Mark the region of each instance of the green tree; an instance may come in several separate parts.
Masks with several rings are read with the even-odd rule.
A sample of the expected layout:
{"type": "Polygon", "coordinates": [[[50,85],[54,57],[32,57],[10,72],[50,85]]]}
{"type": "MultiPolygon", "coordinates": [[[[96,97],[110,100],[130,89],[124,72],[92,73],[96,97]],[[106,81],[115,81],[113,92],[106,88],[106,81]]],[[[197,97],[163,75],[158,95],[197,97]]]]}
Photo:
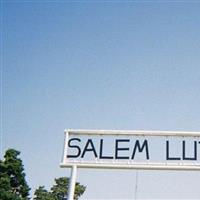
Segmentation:
{"type": "Polygon", "coordinates": [[[29,195],[29,191],[30,189],[25,179],[24,166],[23,168],[22,160],[18,157],[20,153],[20,152],[13,149],[8,149],[5,154],[4,157],[4,161],[0,160],[0,199],[3,200],[27,200],[29,195]]]}
{"type": "MultiPolygon", "coordinates": [[[[46,190],[43,186],[41,188],[41,186],[37,189],[36,190],[34,194],[35,194],[35,196],[34,200],[62,200],[66,198],[68,190],[69,184],[69,178],[65,177],[62,177],[55,179],[55,185],[52,186],[50,190],[50,192],[46,190]]],[[[76,184],[75,191],[74,200],[78,200],[79,198],[84,192],[86,188],[86,187],[77,182],[76,184]]]]}
{"type": "Polygon", "coordinates": [[[45,186],[39,186],[39,188],[35,190],[35,194],[34,192],[35,197],[34,200],[54,200],[54,198],[51,192],[49,192],[43,187],[45,186]]]}
{"type": "Polygon", "coordinates": [[[68,189],[69,183],[69,179],[65,177],[61,177],[57,179],[55,179],[55,183],[56,183],[51,189],[51,191],[55,199],[58,200],[62,199],[66,196],[68,189]]]}

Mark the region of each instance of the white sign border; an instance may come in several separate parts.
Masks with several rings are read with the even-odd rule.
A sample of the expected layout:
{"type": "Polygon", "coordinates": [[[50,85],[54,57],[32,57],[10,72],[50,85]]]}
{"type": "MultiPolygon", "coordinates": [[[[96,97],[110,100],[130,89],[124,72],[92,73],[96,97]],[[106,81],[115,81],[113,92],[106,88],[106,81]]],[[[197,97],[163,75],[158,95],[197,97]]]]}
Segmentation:
{"type": "Polygon", "coordinates": [[[87,162],[82,163],[80,162],[69,162],[69,160],[67,160],[67,143],[69,135],[69,134],[80,135],[125,135],[146,136],[161,136],[165,137],[169,136],[188,137],[199,137],[200,139],[200,132],[196,132],[176,131],[149,131],[139,130],[135,131],[123,130],[91,130],[69,129],[64,131],[65,135],[64,145],[63,156],[62,162],[60,163],[60,167],[65,168],[76,166],[80,168],[89,168],[110,169],[131,169],[152,170],[200,170],[200,165],[194,164],[187,165],[185,164],[180,164],[164,163],[166,164],[160,163],[156,163],[148,162],[148,164],[136,163],[134,165],[124,164],[118,164],[115,162],[108,164],[110,163],[104,163],[100,164],[99,162],[97,163],[91,162],[93,163],[87,162]]]}

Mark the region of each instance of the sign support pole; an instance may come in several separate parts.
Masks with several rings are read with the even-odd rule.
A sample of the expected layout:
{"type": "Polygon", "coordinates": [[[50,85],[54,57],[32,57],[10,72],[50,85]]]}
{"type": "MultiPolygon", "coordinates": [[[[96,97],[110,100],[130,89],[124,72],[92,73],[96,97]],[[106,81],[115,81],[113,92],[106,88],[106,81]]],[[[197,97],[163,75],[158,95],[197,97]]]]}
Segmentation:
{"type": "Polygon", "coordinates": [[[69,184],[69,187],[68,198],[66,199],[70,200],[74,200],[75,187],[76,183],[77,170],[77,166],[75,165],[73,165],[71,169],[70,186],[69,184]]]}

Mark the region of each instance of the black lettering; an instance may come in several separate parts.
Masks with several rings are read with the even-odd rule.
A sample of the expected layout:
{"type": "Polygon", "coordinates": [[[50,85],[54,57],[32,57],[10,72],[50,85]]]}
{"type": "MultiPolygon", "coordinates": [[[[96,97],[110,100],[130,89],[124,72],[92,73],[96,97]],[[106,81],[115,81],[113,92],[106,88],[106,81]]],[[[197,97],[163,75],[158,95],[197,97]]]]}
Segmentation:
{"type": "Polygon", "coordinates": [[[182,144],[183,150],[183,160],[197,160],[197,143],[198,142],[194,141],[194,157],[186,157],[186,147],[185,142],[184,140],[182,144]]]}
{"type": "Polygon", "coordinates": [[[110,156],[103,155],[103,139],[101,139],[100,142],[100,151],[99,158],[102,159],[114,159],[112,158],[114,157],[110,156]]]}
{"type": "Polygon", "coordinates": [[[80,147],[76,145],[74,145],[70,144],[74,141],[82,142],[81,141],[81,139],[77,138],[71,138],[68,142],[68,146],[69,148],[73,148],[77,149],[77,154],[73,155],[67,155],[67,158],[76,158],[80,156],[81,152],[81,151],[80,147]]]}
{"type": "Polygon", "coordinates": [[[146,141],[145,139],[143,143],[141,147],[140,144],[139,140],[136,140],[135,145],[133,151],[133,153],[131,159],[134,159],[137,148],[140,153],[142,152],[145,147],[146,150],[146,158],[149,159],[149,152],[147,139],[146,141]]]}
{"type": "Polygon", "coordinates": [[[97,157],[97,152],[96,151],[93,143],[91,139],[88,139],[87,143],[86,143],[85,147],[81,156],[81,158],[83,158],[86,152],[91,152],[92,151],[93,152],[95,157],[97,158],[98,156],[97,157]],[[89,147],[90,146],[92,147],[89,147]]]}
{"type": "Polygon", "coordinates": [[[166,160],[181,160],[181,158],[179,157],[170,157],[169,154],[169,142],[167,139],[166,144],[166,160]]]}
{"type": "Polygon", "coordinates": [[[119,148],[119,143],[122,142],[130,142],[130,140],[128,139],[117,139],[115,142],[115,159],[129,159],[129,157],[127,156],[118,156],[118,152],[121,151],[126,151],[130,149],[128,148],[119,148]]]}

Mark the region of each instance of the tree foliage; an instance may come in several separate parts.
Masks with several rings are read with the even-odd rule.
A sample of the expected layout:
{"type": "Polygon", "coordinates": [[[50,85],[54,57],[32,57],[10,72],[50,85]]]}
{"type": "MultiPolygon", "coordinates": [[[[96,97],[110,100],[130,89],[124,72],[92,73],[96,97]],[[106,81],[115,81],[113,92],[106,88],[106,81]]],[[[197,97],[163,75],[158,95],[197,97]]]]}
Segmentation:
{"type": "Polygon", "coordinates": [[[35,196],[34,200],[54,200],[54,198],[51,192],[49,192],[43,187],[45,186],[39,186],[39,188],[35,190],[35,196]]]}
{"type": "MultiPolygon", "coordinates": [[[[47,191],[44,187],[45,186],[41,186],[37,189],[36,190],[34,194],[35,194],[35,196],[34,200],[61,200],[66,199],[67,194],[69,186],[69,178],[65,177],[62,177],[55,179],[55,185],[52,186],[50,190],[51,191],[47,191]]],[[[80,199],[79,198],[84,192],[86,188],[86,187],[77,182],[76,185],[75,190],[75,194],[74,199],[76,200],[80,199]]]]}
{"type": "MultiPolygon", "coordinates": [[[[21,159],[19,158],[20,152],[14,149],[8,149],[5,154],[3,160],[0,160],[0,200],[28,200],[29,198],[29,191],[30,189],[26,181],[25,176],[24,167],[21,159]]],[[[67,194],[69,185],[69,178],[65,177],[62,177],[55,179],[55,184],[51,187],[50,191],[48,191],[43,187],[45,186],[41,186],[37,189],[35,191],[34,196],[35,194],[34,200],[62,200],[66,199],[67,194]]],[[[74,200],[78,200],[80,196],[84,193],[86,187],[77,182],[76,184],[75,191],[75,195],[74,200]]]]}
{"type": "Polygon", "coordinates": [[[23,168],[22,160],[18,157],[20,153],[20,152],[13,149],[8,149],[5,154],[4,157],[4,161],[0,160],[0,199],[3,200],[27,200],[29,195],[29,191],[30,189],[25,179],[24,166],[23,168]]]}

